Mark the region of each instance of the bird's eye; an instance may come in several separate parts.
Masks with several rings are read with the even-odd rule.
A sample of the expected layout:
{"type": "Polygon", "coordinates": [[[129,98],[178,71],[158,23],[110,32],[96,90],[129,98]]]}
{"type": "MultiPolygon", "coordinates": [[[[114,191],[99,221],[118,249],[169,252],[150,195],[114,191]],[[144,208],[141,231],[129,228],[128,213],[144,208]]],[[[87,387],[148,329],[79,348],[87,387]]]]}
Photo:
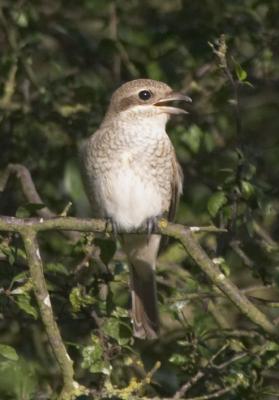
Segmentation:
{"type": "Polygon", "coordinates": [[[143,90],[141,91],[140,91],[138,95],[140,99],[145,101],[150,99],[152,95],[152,93],[148,90],[143,90]]]}

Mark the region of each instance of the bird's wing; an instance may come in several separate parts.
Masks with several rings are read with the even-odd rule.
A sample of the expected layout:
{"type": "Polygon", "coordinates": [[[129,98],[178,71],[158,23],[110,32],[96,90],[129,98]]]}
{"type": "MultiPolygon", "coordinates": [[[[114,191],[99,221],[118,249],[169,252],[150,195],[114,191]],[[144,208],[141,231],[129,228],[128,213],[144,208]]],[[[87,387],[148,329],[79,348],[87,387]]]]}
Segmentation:
{"type": "Polygon", "coordinates": [[[83,185],[88,199],[91,206],[92,216],[95,217],[99,217],[100,213],[97,206],[95,189],[94,180],[93,168],[92,167],[94,164],[94,148],[92,144],[92,138],[87,138],[80,142],[78,146],[78,155],[80,167],[82,182],[83,180],[83,185]]]}
{"type": "Polygon", "coordinates": [[[175,155],[174,153],[173,160],[173,178],[171,186],[171,199],[169,211],[168,216],[169,221],[174,221],[175,216],[179,201],[180,195],[182,194],[183,180],[183,173],[182,169],[177,160],[175,155]]]}
{"type": "MultiPolygon", "coordinates": [[[[168,212],[168,220],[172,222],[174,220],[179,201],[180,195],[182,194],[183,180],[183,173],[182,169],[177,160],[175,154],[173,156],[173,178],[171,184],[171,197],[170,206],[168,212]]],[[[168,243],[169,238],[167,236],[163,236],[161,240],[160,246],[160,250],[158,251],[162,252],[166,247],[168,243]]]]}

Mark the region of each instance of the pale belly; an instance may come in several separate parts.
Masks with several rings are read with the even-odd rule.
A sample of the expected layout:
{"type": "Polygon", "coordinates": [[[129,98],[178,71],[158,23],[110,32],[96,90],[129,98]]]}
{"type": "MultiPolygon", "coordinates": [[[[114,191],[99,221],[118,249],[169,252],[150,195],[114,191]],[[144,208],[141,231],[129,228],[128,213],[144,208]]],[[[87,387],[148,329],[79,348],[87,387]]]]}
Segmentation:
{"type": "Polygon", "coordinates": [[[162,212],[162,205],[163,203],[160,191],[153,178],[141,174],[141,176],[130,168],[121,168],[115,171],[111,171],[105,178],[105,181],[100,182],[102,207],[106,215],[112,218],[118,226],[126,230],[136,228],[145,222],[147,218],[159,216],[162,212]]]}

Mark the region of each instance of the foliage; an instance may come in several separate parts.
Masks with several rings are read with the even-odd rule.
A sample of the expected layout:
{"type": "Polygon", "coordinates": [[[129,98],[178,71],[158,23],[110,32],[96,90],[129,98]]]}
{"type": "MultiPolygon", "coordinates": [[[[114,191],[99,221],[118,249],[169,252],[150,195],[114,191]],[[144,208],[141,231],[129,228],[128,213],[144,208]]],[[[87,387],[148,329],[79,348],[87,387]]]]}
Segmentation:
{"type": "MultiPolygon", "coordinates": [[[[70,215],[89,216],[90,211],[81,183],[77,158],[77,146],[80,140],[93,132],[102,119],[112,92],[121,82],[140,77],[162,80],[193,97],[189,116],[171,120],[168,130],[184,172],[185,180],[184,194],[177,216],[179,222],[195,226],[212,224],[229,229],[229,234],[202,234],[200,239],[207,252],[238,287],[272,319],[278,320],[279,291],[278,200],[279,149],[278,134],[278,28],[279,8],[277,0],[193,1],[180,0],[118,1],[83,0],[79,2],[61,0],[1,2],[0,115],[1,170],[11,163],[24,163],[30,171],[45,204],[59,215],[71,201],[70,215]]],[[[41,251],[52,304],[64,341],[75,364],[76,380],[91,390],[87,398],[193,398],[223,391],[218,397],[228,400],[245,399],[277,400],[279,391],[278,374],[279,347],[276,342],[247,321],[211,284],[177,243],[172,242],[159,259],[157,272],[162,330],[161,338],[154,343],[140,342],[133,338],[128,311],[129,300],[127,263],[121,249],[109,241],[86,235],[74,244],[60,234],[52,232],[40,236],[41,251]]],[[[61,386],[59,370],[50,349],[34,298],[23,246],[17,235],[0,233],[0,399],[55,398],[61,386]]],[[[28,204],[16,181],[12,178],[0,198],[1,215],[34,216],[44,205],[28,204]]]]}

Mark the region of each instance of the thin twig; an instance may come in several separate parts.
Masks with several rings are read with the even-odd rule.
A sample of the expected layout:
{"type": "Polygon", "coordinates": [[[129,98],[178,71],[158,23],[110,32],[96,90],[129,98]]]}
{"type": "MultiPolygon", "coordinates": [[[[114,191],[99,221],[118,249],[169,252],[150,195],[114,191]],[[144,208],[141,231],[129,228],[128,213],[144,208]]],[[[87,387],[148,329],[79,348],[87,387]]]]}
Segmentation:
{"type": "Polygon", "coordinates": [[[198,382],[201,378],[205,376],[205,371],[213,362],[229,345],[227,342],[226,344],[221,347],[208,361],[205,367],[197,372],[196,375],[195,375],[178,390],[173,397],[174,400],[178,400],[182,398],[192,386],[198,382]]]}
{"type": "MultiPolygon", "coordinates": [[[[1,177],[0,188],[0,192],[4,190],[9,179],[11,175],[15,175],[18,179],[20,183],[22,191],[26,199],[30,203],[43,205],[43,201],[37,191],[31,176],[30,172],[24,165],[20,164],[9,164],[5,170],[1,177]]],[[[45,206],[37,211],[38,215],[44,218],[51,218],[57,215],[45,206]]]]}
{"type": "Polygon", "coordinates": [[[255,264],[251,258],[241,249],[240,245],[240,241],[237,241],[235,240],[230,242],[230,246],[243,262],[244,264],[245,265],[252,269],[255,267],[255,264]]]}
{"type": "Polygon", "coordinates": [[[230,393],[240,385],[242,383],[239,381],[231,385],[225,387],[221,389],[207,395],[205,395],[189,398],[186,400],[207,400],[220,397],[227,393],[230,393]]]}
{"type": "Polygon", "coordinates": [[[257,235],[265,242],[266,246],[272,249],[278,249],[278,243],[275,242],[269,234],[257,221],[253,220],[253,228],[257,235]]]}
{"type": "MultiPolygon", "coordinates": [[[[19,181],[21,186],[21,189],[28,203],[43,205],[44,203],[38,192],[34,183],[30,172],[24,165],[20,164],[9,164],[5,170],[2,174],[0,182],[0,192],[4,191],[8,181],[11,176],[15,175],[19,181]]],[[[56,214],[47,207],[45,206],[35,212],[40,216],[44,218],[53,218],[58,215],[56,214]]],[[[66,236],[73,240],[79,240],[79,235],[75,232],[67,232],[66,236]]]]}
{"type": "Polygon", "coordinates": [[[25,56],[20,58],[20,50],[18,37],[16,30],[12,28],[11,24],[8,23],[2,10],[0,6],[0,21],[4,29],[7,39],[7,41],[16,58],[20,59],[21,62],[30,81],[37,90],[41,93],[45,92],[45,88],[41,87],[37,81],[37,79],[31,66],[25,56]]]}
{"type": "Polygon", "coordinates": [[[231,72],[230,68],[228,64],[227,55],[227,48],[226,39],[224,34],[222,34],[219,39],[216,47],[211,43],[209,43],[212,49],[214,54],[218,57],[219,62],[219,66],[224,72],[230,84],[233,89],[234,95],[234,102],[233,102],[235,114],[236,128],[236,132],[240,147],[241,147],[241,134],[242,128],[240,110],[239,87],[239,81],[235,80],[231,72]]]}

